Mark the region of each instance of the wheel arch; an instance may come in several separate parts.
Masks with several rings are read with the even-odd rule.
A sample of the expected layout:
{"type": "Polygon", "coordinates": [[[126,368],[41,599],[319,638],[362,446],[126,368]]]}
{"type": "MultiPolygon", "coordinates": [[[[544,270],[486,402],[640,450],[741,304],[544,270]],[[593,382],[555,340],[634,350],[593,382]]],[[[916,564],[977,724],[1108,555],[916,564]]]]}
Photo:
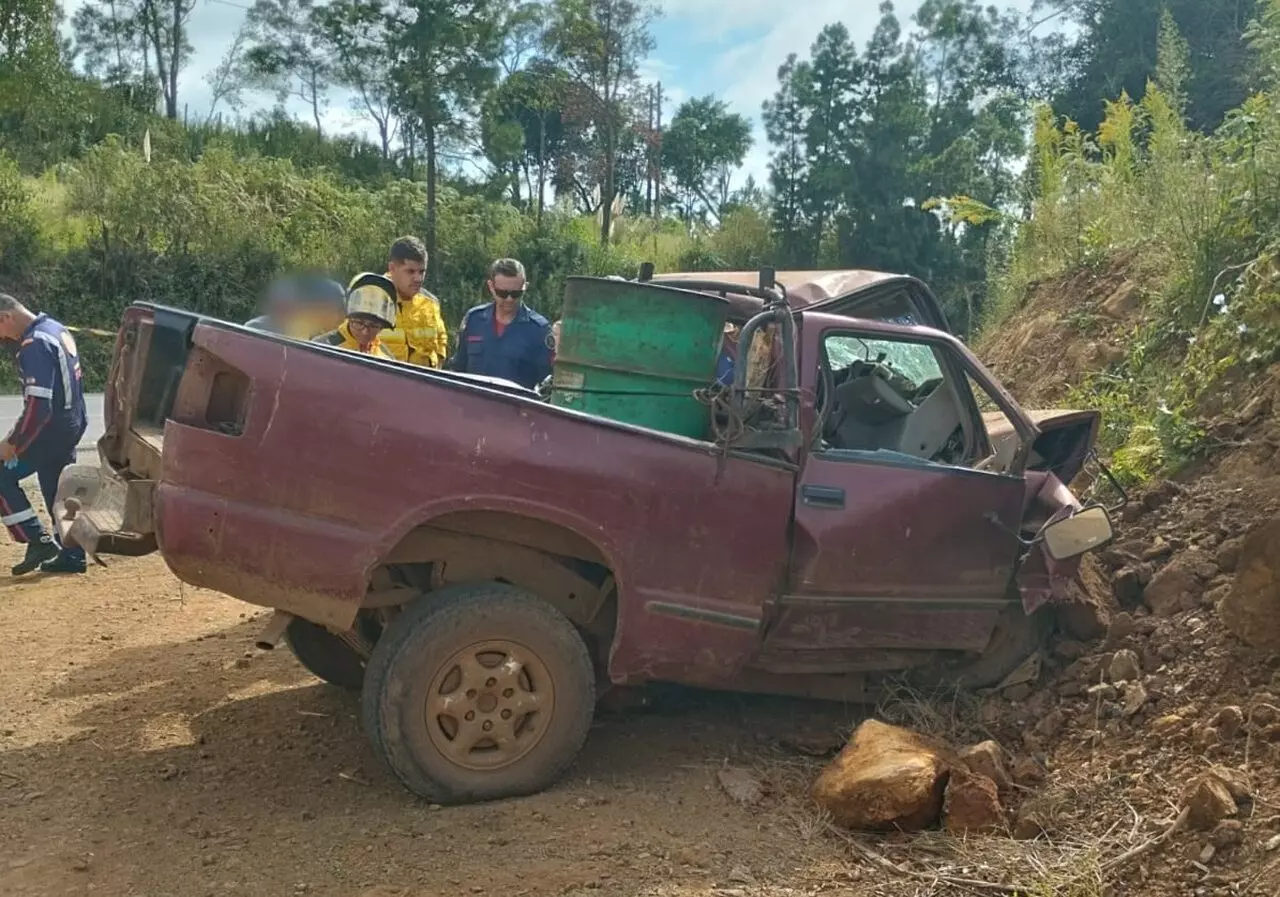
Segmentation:
{"type": "Polygon", "coordinates": [[[478,497],[438,504],[408,518],[376,546],[377,560],[368,571],[372,597],[387,585],[384,571],[412,569],[422,578],[417,584],[422,588],[435,588],[470,581],[496,580],[527,588],[561,612],[576,625],[595,636],[603,653],[609,652],[614,634],[617,600],[624,588],[625,574],[620,567],[620,548],[598,527],[576,515],[553,506],[528,504],[501,497],[478,497]]]}

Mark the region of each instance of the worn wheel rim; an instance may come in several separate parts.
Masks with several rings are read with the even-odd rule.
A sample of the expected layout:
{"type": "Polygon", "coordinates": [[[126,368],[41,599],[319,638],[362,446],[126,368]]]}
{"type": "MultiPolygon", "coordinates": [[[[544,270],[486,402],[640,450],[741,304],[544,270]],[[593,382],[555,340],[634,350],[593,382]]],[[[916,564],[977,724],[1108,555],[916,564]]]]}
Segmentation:
{"type": "Polygon", "coordinates": [[[493,640],[473,644],[455,653],[434,675],[425,701],[424,721],[431,743],[446,759],[467,770],[490,771],[512,765],[533,749],[545,736],[555,704],[554,684],[545,664],[529,648],[508,640],[493,640]]]}

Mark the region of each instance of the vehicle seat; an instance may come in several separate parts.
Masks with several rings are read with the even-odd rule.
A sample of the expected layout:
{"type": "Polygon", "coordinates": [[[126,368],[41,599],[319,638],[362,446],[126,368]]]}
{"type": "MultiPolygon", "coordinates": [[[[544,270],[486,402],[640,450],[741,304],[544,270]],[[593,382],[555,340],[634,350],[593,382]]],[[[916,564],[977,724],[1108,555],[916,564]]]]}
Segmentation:
{"type": "Polygon", "coordinates": [[[882,449],[896,450],[902,438],[903,426],[916,407],[899,395],[887,381],[871,372],[867,372],[841,383],[835,390],[835,412],[831,428],[832,442],[837,448],[872,451],[882,449]]]}
{"type": "Polygon", "coordinates": [[[914,410],[903,422],[898,444],[890,447],[898,452],[926,459],[932,459],[942,450],[961,423],[956,409],[959,404],[950,383],[944,382],[938,385],[914,410]]]}

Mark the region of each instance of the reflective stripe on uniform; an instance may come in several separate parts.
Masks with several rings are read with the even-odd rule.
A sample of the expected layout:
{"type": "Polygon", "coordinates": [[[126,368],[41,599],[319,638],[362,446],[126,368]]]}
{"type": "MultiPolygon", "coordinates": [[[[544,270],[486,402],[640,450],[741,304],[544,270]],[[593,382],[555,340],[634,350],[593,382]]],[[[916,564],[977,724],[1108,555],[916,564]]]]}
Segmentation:
{"type": "Polygon", "coordinates": [[[53,399],[53,390],[47,387],[35,386],[33,385],[24,387],[24,395],[28,397],[43,399],[53,399]]]}
{"type": "Polygon", "coordinates": [[[51,334],[41,331],[37,331],[32,334],[32,338],[39,339],[54,347],[58,356],[64,394],[64,408],[71,409],[73,404],[71,371],[66,351],[60,340],[51,334]]]}
{"type": "Polygon", "coordinates": [[[34,508],[30,508],[0,518],[0,524],[7,526],[11,526],[26,522],[37,518],[37,514],[34,508]]]}

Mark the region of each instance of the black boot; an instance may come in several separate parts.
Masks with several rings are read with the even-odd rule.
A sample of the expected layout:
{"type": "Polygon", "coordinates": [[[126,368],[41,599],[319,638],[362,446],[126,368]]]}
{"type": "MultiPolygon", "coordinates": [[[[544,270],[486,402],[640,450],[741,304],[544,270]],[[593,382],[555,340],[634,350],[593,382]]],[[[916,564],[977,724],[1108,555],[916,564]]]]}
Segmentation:
{"type": "Polygon", "coordinates": [[[11,568],[12,575],[16,577],[28,574],[36,570],[40,565],[57,557],[61,551],[50,535],[43,532],[38,538],[28,543],[24,559],[19,563],[11,568]]]}
{"type": "Polygon", "coordinates": [[[63,549],[53,560],[41,564],[40,569],[43,574],[83,574],[87,572],[87,563],[83,553],[76,550],[63,549]]]}

